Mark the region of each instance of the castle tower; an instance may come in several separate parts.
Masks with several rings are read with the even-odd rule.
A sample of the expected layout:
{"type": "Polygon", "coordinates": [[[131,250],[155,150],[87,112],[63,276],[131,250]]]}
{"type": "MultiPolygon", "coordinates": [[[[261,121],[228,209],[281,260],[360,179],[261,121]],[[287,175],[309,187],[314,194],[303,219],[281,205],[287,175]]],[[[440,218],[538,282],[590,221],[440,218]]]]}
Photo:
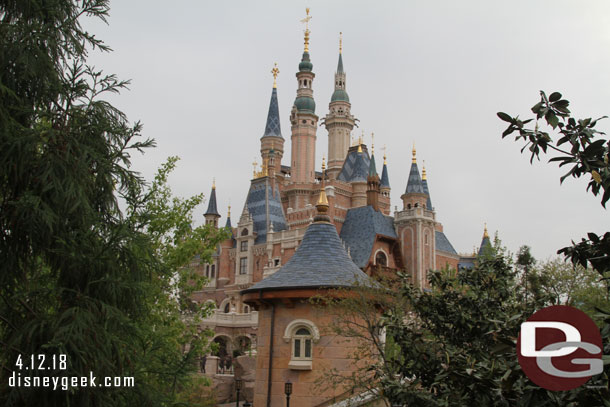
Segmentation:
{"type": "Polygon", "coordinates": [[[377,173],[375,160],[374,153],[374,146],[372,146],[368,177],[367,178],[367,205],[372,206],[374,210],[379,211],[380,180],[377,173]]]}
{"type": "Polygon", "coordinates": [[[277,77],[279,70],[276,63],[271,72],[274,78],[272,93],[270,101],[268,114],[264,134],[261,138],[261,154],[262,162],[273,161],[268,168],[269,174],[279,174],[281,170],[281,161],[284,151],[284,139],[281,133],[278,99],[277,98],[277,77]],[[274,156],[270,157],[270,151],[273,151],[274,156]]]}
{"type": "Polygon", "coordinates": [[[329,216],[329,204],[322,183],[313,222],[308,226],[298,250],[276,273],[241,291],[242,300],[258,310],[256,377],[254,389],[254,406],[285,407],[284,384],[288,379],[293,385],[291,399],[295,406],[310,406],[329,405],[347,393],[348,389],[339,386],[321,390],[315,387],[315,382],[323,369],[335,369],[347,378],[354,373],[356,366],[352,359],[363,344],[357,340],[346,341],[344,337],[334,334],[330,329],[336,322],[332,313],[322,312],[308,300],[315,296],[333,295],[334,290],[371,284],[368,276],[352,261],[343,245],[329,216]]]}
{"type": "Polygon", "coordinates": [[[385,152],[384,155],[384,159],[381,179],[380,182],[380,190],[382,195],[386,197],[389,197],[391,191],[388,172],[387,165],[387,158],[385,152]]]}
{"type": "Polygon", "coordinates": [[[216,191],[215,181],[214,180],[211,192],[206,213],[204,215],[206,225],[211,224],[216,228],[218,228],[218,219],[222,216],[218,212],[217,208],[216,191]]]}
{"type": "Polygon", "coordinates": [[[350,145],[350,134],[355,124],[355,118],[350,113],[351,105],[348,95],[346,91],[346,75],[343,69],[342,52],[342,38],[340,38],[339,57],[337,69],[335,76],[335,89],[329,105],[329,112],[324,119],[324,124],[328,132],[328,174],[330,179],[336,179],[341,169],[350,145]]]}
{"type": "MultiPolygon", "coordinates": [[[[313,65],[310,60],[309,49],[309,34],[308,23],[311,18],[307,8],[307,16],[303,21],[306,25],[304,45],[304,52],[296,75],[298,83],[297,95],[290,115],[291,129],[291,183],[313,183],[315,179],[315,153],[316,133],[318,118],[315,113],[315,102],[313,98],[313,92],[312,85],[315,75],[312,71],[313,65]]],[[[305,202],[294,202],[292,207],[296,209],[304,206],[305,202]]]]}
{"type": "Polygon", "coordinates": [[[435,213],[432,209],[427,207],[428,196],[418,170],[415,147],[413,147],[412,156],[412,164],[405,192],[401,197],[403,201],[403,210],[396,213],[396,226],[401,242],[401,249],[407,270],[412,276],[414,284],[422,288],[428,286],[427,275],[428,271],[436,268],[436,251],[437,229],[443,229],[435,220],[435,213]]]}

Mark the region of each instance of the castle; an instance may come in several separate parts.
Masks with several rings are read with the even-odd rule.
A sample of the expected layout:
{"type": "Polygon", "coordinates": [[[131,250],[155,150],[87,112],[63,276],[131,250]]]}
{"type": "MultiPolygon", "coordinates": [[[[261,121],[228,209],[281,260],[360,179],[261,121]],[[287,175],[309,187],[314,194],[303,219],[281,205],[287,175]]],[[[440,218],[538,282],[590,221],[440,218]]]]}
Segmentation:
{"type": "MultiPolygon", "coordinates": [[[[284,157],[286,139],[281,131],[276,79],[279,72],[276,65],[272,71],[274,79],[264,133],[260,139],[261,171],[255,170],[242,212],[234,225],[229,211],[225,225],[232,233],[231,238],[220,243],[211,263],[199,265],[200,270],[209,280],[208,286],[194,294],[193,299],[200,303],[213,302],[216,312],[204,321],[204,325],[213,329],[222,354],[258,352],[255,406],[262,405],[274,395],[273,405],[281,405],[282,389],[272,388],[273,381],[282,384],[288,376],[302,383],[309,382],[299,372],[315,370],[316,343],[320,340],[319,319],[301,301],[320,288],[342,285],[341,278],[369,276],[379,269],[392,273],[405,269],[411,275],[413,283],[425,290],[428,271],[443,268],[473,267],[475,256],[458,255],[445,234],[433,206],[425,168],[420,173],[414,146],[410,172],[399,176],[401,188],[405,187],[401,208],[391,213],[389,170],[384,156],[379,174],[373,146],[369,149],[360,138],[354,142],[351,136],[357,121],[352,112],[340,44],[333,92],[326,117],[317,116],[313,89],[315,76],[309,49],[310,30],[305,28],[304,51],[296,73],[297,90],[290,114],[290,157],[284,157]],[[318,125],[325,126],[328,138],[328,168],[316,169],[315,157],[318,125]],[[278,373],[273,379],[271,372],[277,365],[278,373]]],[[[210,195],[204,222],[218,228],[221,216],[217,207],[215,184],[210,195]]],[[[323,399],[304,399],[298,405],[319,405],[323,399]]],[[[301,387],[301,396],[305,398],[310,387],[301,387]]],[[[324,359],[333,361],[333,355],[325,354],[324,359]]]]}

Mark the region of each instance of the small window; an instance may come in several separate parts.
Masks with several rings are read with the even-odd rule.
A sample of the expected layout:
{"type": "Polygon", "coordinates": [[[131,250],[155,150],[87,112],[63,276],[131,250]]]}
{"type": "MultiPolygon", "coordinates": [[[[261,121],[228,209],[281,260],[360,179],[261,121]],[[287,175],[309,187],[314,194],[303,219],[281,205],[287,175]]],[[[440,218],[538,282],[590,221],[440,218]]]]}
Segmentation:
{"type": "Polygon", "coordinates": [[[230,311],[230,302],[227,302],[224,308],[223,312],[225,313],[229,313],[230,311]]]}
{"type": "Polygon", "coordinates": [[[240,267],[239,274],[243,275],[246,274],[247,274],[247,261],[248,261],[247,257],[242,257],[244,258],[240,258],[240,267]]]}
{"type": "Polygon", "coordinates": [[[247,251],[248,247],[248,241],[241,241],[240,246],[240,251],[243,252],[247,251]]]}
{"type": "Polygon", "coordinates": [[[246,228],[241,232],[241,236],[247,236],[248,234],[248,229],[246,228]]]}
{"type": "Polygon", "coordinates": [[[387,258],[386,254],[382,251],[378,251],[375,258],[375,263],[376,265],[385,266],[383,267],[387,266],[387,258]]]}
{"type": "Polygon", "coordinates": [[[215,265],[212,265],[211,268],[211,270],[210,276],[213,280],[215,277],[215,265]]]}
{"type": "Polygon", "coordinates": [[[205,273],[206,277],[208,277],[209,279],[210,275],[210,265],[206,265],[206,269],[205,273]]]}
{"type": "Polygon", "coordinates": [[[309,330],[303,327],[302,327],[297,330],[293,338],[293,347],[292,360],[312,360],[312,336],[309,330]]]}
{"type": "Polygon", "coordinates": [[[276,267],[280,265],[280,259],[276,258],[275,260],[274,258],[274,266],[276,267]]]}

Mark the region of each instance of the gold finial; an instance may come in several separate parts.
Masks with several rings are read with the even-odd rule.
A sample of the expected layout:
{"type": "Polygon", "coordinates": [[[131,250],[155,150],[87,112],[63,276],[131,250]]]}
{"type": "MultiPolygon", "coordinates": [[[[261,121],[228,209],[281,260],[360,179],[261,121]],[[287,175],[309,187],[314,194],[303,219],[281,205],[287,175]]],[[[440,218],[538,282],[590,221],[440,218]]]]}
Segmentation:
{"type": "Polygon", "coordinates": [[[374,132],[372,132],[371,135],[372,142],[371,143],[371,152],[373,156],[374,154],[374,132]]]}
{"type": "Polygon", "coordinates": [[[228,205],[228,213],[227,217],[230,218],[231,214],[231,205],[228,205]]]}
{"type": "Polygon", "coordinates": [[[385,144],[383,148],[384,154],[383,156],[384,160],[384,165],[387,165],[386,149],[386,145],[385,144]]]}
{"type": "Polygon", "coordinates": [[[253,177],[256,178],[257,174],[256,168],[257,170],[257,163],[255,159],[252,163],[253,167],[253,177]]]}
{"type": "Polygon", "coordinates": [[[262,176],[268,176],[268,160],[267,156],[264,160],[262,170],[262,176]]]}
{"type": "Polygon", "coordinates": [[[342,54],[342,32],[340,32],[340,38],[339,49],[339,53],[342,54]]]}
{"type": "Polygon", "coordinates": [[[303,23],[305,23],[306,27],[305,32],[304,48],[304,52],[309,52],[309,36],[310,32],[308,28],[308,24],[312,17],[309,14],[310,8],[306,8],[306,14],[307,14],[305,18],[300,21],[303,23]]]}
{"type": "Polygon", "coordinates": [[[417,162],[416,159],[416,152],[415,143],[413,143],[412,156],[412,163],[416,163],[417,162]]]}
{"type": "Polygon", "coordinates": [[[213,178],[213,182],[212,189],[214,190],[216,189],[215,178],[214,176],[213,178]]]}
{"type": "Polygon", "coordinates": [[[273,88],[277,88],[277,84],[276,80],[278,75],[280,72],[277,66],[277,61],[275,64],[274,62],[274,67],[271,71],[272,74],[274,78],[273,87],[273,88]]]}
{"type": "Polygon", "coordinates": [[[484,231],[483,238],[489,238],[489,236],[487,228],[487,224],[485,222],[484,227],[484,231]]]}
{"type": "Polygon", "coordinates": [[[422,178],[422,180],[427,180],[427,178],[425,166],[425,160],[423,160],[422,178]]]}
{"type": "Polygon", "coordinates": [[[326,167],[325,162],[325,157],[323,157],[322,162],[322,177],[320,193],[318,201],[316,205],[316,210],[317,208],[318,213],[324,215],[329,210],[329,205],[327,197],[325,191],[325,171],[326,167]]]}

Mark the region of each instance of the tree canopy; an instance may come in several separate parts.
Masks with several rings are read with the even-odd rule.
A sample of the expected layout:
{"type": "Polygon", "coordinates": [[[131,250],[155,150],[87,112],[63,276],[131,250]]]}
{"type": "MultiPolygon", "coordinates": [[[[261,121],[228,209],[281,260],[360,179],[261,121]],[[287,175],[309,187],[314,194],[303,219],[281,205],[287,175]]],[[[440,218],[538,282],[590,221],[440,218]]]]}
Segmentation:
{"type": "Polygon", "coordinates": [[[1,387],[0,404],[8,406],[31,406],[168,405],[178,401],[180,386],[188,381],[193,359],[203,345],[204,335],[186,328],[178,313],[186,308],[176,304],[174,293],[189,289],[179,275],[186,276],[189,270],[182,267],[194,253],[201,253],[206,260],[223,234],[206,227],[191,228],[193,210],[203,196],[182,200],[173,198],[164,181],[176,160],[169,160],[150,187],[130,166],[130,155],[154,146],[154,141],[141,137],[142,124],[129,122],[127,117],[105,99],[107,94],[120,92],[128,83],[87,65],[87,53],[93,50],[108,51],[108,47],[81,26],[85,16],[107,20],[108,0],[14,0],[0,2],[0,335],[2,372],[0,379],[5,384],[14,372],[26,376],[63,376],[134,377],[135,387],[96,388],[75,386],[64,392],[45,388],[1,387]],[[15,361],[45,354],[47,362],[55,355],[67,355],[67,368],[19,370],[15,361]]]}

